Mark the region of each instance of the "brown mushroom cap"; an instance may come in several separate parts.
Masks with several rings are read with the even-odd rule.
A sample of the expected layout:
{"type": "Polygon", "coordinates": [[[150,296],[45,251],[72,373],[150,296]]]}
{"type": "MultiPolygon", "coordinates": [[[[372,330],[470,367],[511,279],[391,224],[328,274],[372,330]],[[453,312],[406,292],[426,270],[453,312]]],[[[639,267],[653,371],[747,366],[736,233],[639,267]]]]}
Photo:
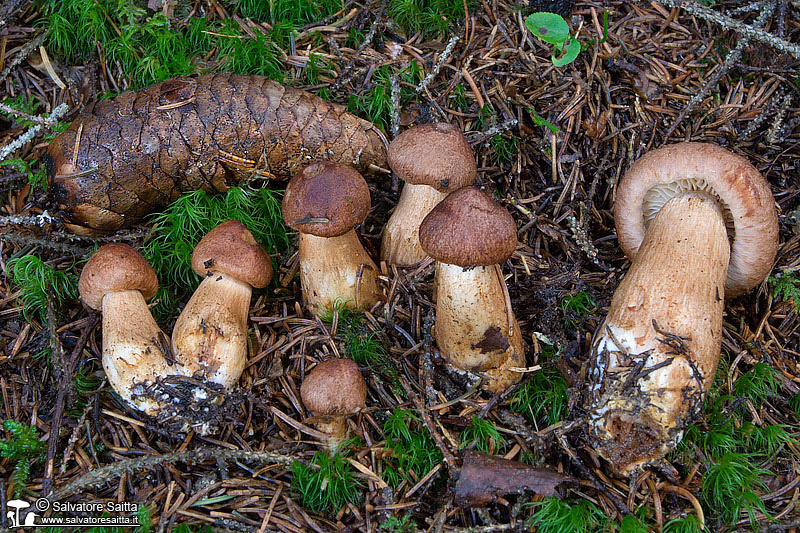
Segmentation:
{"type": "Polygon", "coordinates": [[[285,222],[295,230],[321,237],[334,237],[346,233],[362,222],[368,213],[371,205],[369,188],[360,173],[350,166],[332,162],[323,162],[308,165],[295,175],[288,183],[282,204],[282,211],[285,222]],[[327,219],[318,222],[314,219],[327,219]]]}
{"type": "Polygon", "coordinates": [[[447,123],[429,123],[412,127],[399,135],[389,144],[388,161],[391,169],[403,180],[414,185],[428,185],[442,192],[450,192],[459,188],[472,185],[477,175],[477,169],[474,155],[468,142],[458,127],[447,123]]]}
{"type": "Polygon", "coordinates": [[[319,416],[338,415],[350,415],[358,412],[365,406],[366,396],[366,385],[357,364],[350,359],[333,358],[320,363],[307,375],[300,388],[301,399],[308,410],[319,416]]]}
{"type": "Polygon", "coordinates": [[[78,287],[81,299],[88,307],[99,311],[102,307],[102,300],[106,293],[130,290],[140,290],[145,300],[149,300],[156,294],[158,287],[158,280],[155,271],[139,252],[129,245],[121,243],[109,243],[97,250],[84,267],[79,280],[78,287]]]}
{"type": "Polygon", "coordinates": [[[673,196],[683,192],[701,191],[720,202],[732,244],[725,291],[727,296],[741,295],[762,281],[771,270],[778,246],[778,225],[774,198],[768,184],[757,170],[745,159],[719,146],[705,143],[686,142],[667,146],[648,152],[633,164],[618,185],[615,206],[615,218],[619,243],[626,255],[632,259],[637,253],[649,223],[661,206],[673,196]]]}
{"type": "Polygon", "coordinates": [[[203,237],[194,249],[191,260],[193,271],[202,276],[213,271],[223,273],[257,288],[263,288],[272,280],[273,270],[270,258],[266,251],[258,244],[249,230],[239,220],[229,220],[220,224],[203,237]]]}
{"type": "Polygon", "coordinates": [[[464,187],[451,193],[428,214],[422,222],[419,229],[420,244],[426,253],[438,261],[459,266],[484,266],[501,263],[514,252],[517,244],[516,226],[510,213],[477,187],[464,187]]]}

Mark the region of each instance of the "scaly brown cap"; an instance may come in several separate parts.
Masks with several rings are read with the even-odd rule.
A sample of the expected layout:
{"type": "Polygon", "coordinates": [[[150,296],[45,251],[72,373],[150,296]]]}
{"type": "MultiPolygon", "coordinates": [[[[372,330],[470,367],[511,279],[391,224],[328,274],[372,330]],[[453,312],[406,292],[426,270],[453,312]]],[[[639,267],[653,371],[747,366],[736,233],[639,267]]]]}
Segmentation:
{"type": "Polygon", "coordinates": [[[220,224],[203,237],[194,249],[191,260],[192,268],[197,274],[204,276],[211,272],[218,272],[223,273],[257,288],[263,288],[269,283],[273,275],[272,263],[268,254],[257,242],[249,230],[239,220],[229,220],[220,224]]]}
{"type": "Polygon", "coordinates": [[[477,167],[472,149],[459,128],[449,123],[429,123],[412,127],[399,135],[389,144],[388,159],[390,167],[400,178],[409,183],[417,185],[428,185],[442,192],[450,192],[462,187],[472,185],[477,175],[477,167]]]}
{"type": "Polygon", "coordinates": [[[295,230],[320,237],[333,237],[343,235],[362,222],[368,213],[371,205],[369,188],[360,173],[348,165],[330,162],[307,165],[291,179],[286,189],[282,204],[282,211],[285,222],[295,230]]]}
{"type": "Polygon", "coordinates": [[[425,252],[437,261],[460,266],[484,266],[501,263],[513,253],[517,245],[516,226],[510,213],[477,187],[465,187],[451,193],[428,214],[422,222],[419,229],[420,243],[425,252]]]}
{"type": "Polygon", "coordinates": [[[618,185],[615,206],[615,220],[619,243],[626,255],[631,259],[636,255],[650,221],[661,206],[673,196],[684,192],[699,191],[718,201],[723,211],[729,234],[732,238],[731,254],[726,283],[726,296],[741,295],[762,281],[771,270],[778,246],[778,225],[774,198],[768,184],[757,170],[745,159],[717,145],[705,143],[685,142],[670,145],[648,152],[633,164],[618,185]]]}
{"type": "Polygon", "coordinates": [[[272,278],[272,263],[266,250],[253,238],[253,234],[239,220],[227,220],[207,233],[196,245],[192,254],[192,270],[203,277],[212,272],[220,272],[259,289],[266,287],[272,278]]]}
{"type": "Polygon", "coordinates": [[[130,290],[139,290],[147,301],[156,294],[158,287],[158,281],[156,273],[143,256],[131,246],[121,243],[109,243],[97,250],[84,267],[79,280],[78,287],[81,299],[89,307],[96,310],[101,310],[104,295],[111,292],[130,290]]]}
{"type": "Polygon", "coordinates": [[[339,415],[350,415],[358,412],[365,406],[366,396],[366,385],[357,364],[350,359],[333,358],[320,363],[307,375],[300,388],[301,399],[308,410],[318,416],[339,415]]]}

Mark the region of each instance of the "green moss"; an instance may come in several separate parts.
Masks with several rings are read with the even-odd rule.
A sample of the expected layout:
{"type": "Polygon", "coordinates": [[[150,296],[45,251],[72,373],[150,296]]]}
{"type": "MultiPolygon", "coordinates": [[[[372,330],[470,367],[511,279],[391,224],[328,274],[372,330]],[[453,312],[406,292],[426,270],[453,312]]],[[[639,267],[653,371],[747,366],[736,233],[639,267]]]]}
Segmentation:
{"type": "Polygon", "coordinates": [[[495,425],[490,421],[476,417],[473,417],[469,426],[462,431],[460,438],[460,445],[462,449],[468,448],[478,450],[490,454],[498,454],[504,451],[506,444],[504,439],[495,425]]]}
{"type": "Polygon", "coordinates": [[[742,511],[746,512],[750,518],[751,524],[756,530],[756,515],[759,511],[767,516],[767,512],[758,492],[766,490],[766,485],[761,481],[760,476],[773,475],[770,471],[755,465],[758,454],[727,453],[710,465],[703,477],[702,488],[703,497],[708,506],[721,521],[727,524],[732,524],[738,520],[742,511]]]}
{"type": "Polygon", "coordinates": [[[663,529],[663,533],[702,533],[709,530],[705,528],[697,517],[693,515],[690,515],[685,517],[681,517],[671,520],[664,525],[663,529]]]}
{"type": "Polygon", "coordinates": [[[2,426],[11,434],[8,439],[0,440],[0,457],[7,458],[14,462],[14,467],[11,480],[15,497],[19,497],[25,491],[25,485],[29,479],[32,463],[43,459],[46,446],[44,442],[40,441],[38,430],[35,426],[30,426],[11,420],[6,420],[2,426]]]}
{"type": "Polygon", "coordinates": [[[31,254],[8,261],[6,266],[8,275],[12,284],[20,288],[19,298],[22,303],[23,315],[29,322],[37,312],[41,323],[47,323],[47,307],[48,295],[51,299],[55,313],[62,309],[65,301],[77,299],[78,295],[77,285],[78,277],[70,270],[64,271],[55,269],[46,264],[37,256],[31,254]]]}
{"type": "Polygon", "coordinates": [[[353,466],[341,456],[332,454],[327,451],[316,452],[309,465],[304,465],[296,461],[292,467],[293,474],[292,487],[299,496],[304,507],[319,513],[334,514],[343,506],[348,503],[357,503],[359,499],[359,491],[362,485],[353,475],[353,466]]]}
{"type": "MultiPolygon", "coordinates": [[[[456,24],[463,23],[466,16],[464,0],[390,0],[388,11],[394,22],[401,26],[409,36],[418,32],[422,32],[424,38],[430,38],[442,36],[446,36],[456,24]]],[[[466,6],[469,10],[473,5],[475,0],[466,0],[466,6]]]]}
{"type": "Polygon", "coordinates": [[[556,423],[564,418],[568,411],[569,396],[567,391],[568,387],[565,379],[558,370],[550,366],[546,366],[537,372],[533,373],[530,377],[512,396],[510,400],[510,406],[512,411],[523,416],[530,421],[537,425],[549,426],[556,423]]]}
{"type": "Polygon", "coordinates": [[[169,19],[159,12],[151,15],[136,2],[123,0],[56,0],[42,3],[43,17],[37,23],[49,28],[48,44],[53,53],[69,63],[84,62],[95,54],[98,47],[105,61],[113,65],[118,64],[134,89],[177,76],[201,71],[206,63],[203,57],[216,49],[216,68],[239,73],[264,75],[279,81],[283,80],[284,68],[281,59],[297,24],[309,19],[319,13],[330,11],[336,2],[324,2],[328,7],[319,8],[319,4],[300,0],[266,3],[251,1],[240,6],[241,11],[253,10],[257,5],[270,6],[290,16],[286,21],[275,21],[269,33],[257,33],[255,39],[244,33],[233,19],[210,22],[206,18],[190,17],[184,20],[169,19]]]}
{"type": "Polygon", "coordinates": [[[538,533],[590,533],[602,530],[608,519],[599,508],[587,501],[572,503],[552,497],[539,502],[531,504],[534,510],[533,515],[525,522],[530,526],[535,526],[538,533]]]}
{"type": "Polygon", "coordinates": [[[386,458],[384,465],[384,478],[391,486],[396,487],[406,480],[411,484],[415,483],[436,466],[442,459],[441,453],[428,433],[422,425],[418,417],[408,410],[395,408],[383,425],[383,430],[386,441],[386,446],[392,453],[390,457],[386,458]]]}
{"type": "Polygon", "coordinates": [[[495,135],[490,139],[490,144],[493,150],[493,157],[496,164],[499,165],[512,163],[519,150],[517,142],[517,138],[513,136],[505,137],[502,135],[495,135]]]}
{"type": "Polygon", "coordinates": [[[393,533],[413,533],[418,530],[418,525],[415,523],[410,514],[406,514],[399,518],[394,516],[390,517],[384,521],[378,526],[378,530],[393,533]]]}
{"type": "Polygon", "coordinates": [[[272,24],[279,22],[287,23],[293,26],[298,26],[317,22],[322,19],[333,15],[343,8],[343,2],[339,0],[272,0],[268,1],[260,0],[240,0],[231,4],[241,16],[251,18],[258,21],[268,22],[272,24]]]}
{"type": "Polygon", "coordinates": [[[733,392],[735,396],[744,397],[750,400],[758,408],[768,399],[776,396],[779,388],[779,382],[773,368],[769,365],[765,363],[756,363],[751,370],[741,375],[733,384],[733,392]]]}
{"type": "MultiPolygon", "coordinates": [[[[377,68],[373,74],[371,87],[366,94],[350,94],[348,101],[348,111],[367,119],[386,132],[390,128],[392,112],[394,108],[391,97],[391,84],[392,76],[397,76],[398,81],[404,81],[408,84],[414,86],[422,80],[422,70],[416,62],[412,61],[407,68],[397,72],[388,65],[377,68]]],[[[400,107],[402,108],[417,97],[415,90],[409,86],[400,85],[400,107]]]]}
{"type": "Polygon", "coordinates": [[[174,311],[174,300],[186,297],[196,286],[201,278],[191,270],[191,255],[198,241],[212,229],[226,220],[235,219],[243,223],[259,243],[272,255],[287,249],[289,242],[281,212],[281,192],[264,188],[255,190],[240,188],[232,188],[223,194],[210,194],[203,191],[195,191],[184,195],[167,207],[163,212],[152,217],[153,229],[141,252],[156,271],[160,282],[159,303],[153,310],[155,316],[163,316],[174,311]]]}
{"type": "Polygon", "coordinates": [[[786,272],[776,277],[769,277],[768,282],[773,284],[773,298],[788,302],[791,302],[795,313],[800,309],[800,281],[790,273],[786,272]]]}

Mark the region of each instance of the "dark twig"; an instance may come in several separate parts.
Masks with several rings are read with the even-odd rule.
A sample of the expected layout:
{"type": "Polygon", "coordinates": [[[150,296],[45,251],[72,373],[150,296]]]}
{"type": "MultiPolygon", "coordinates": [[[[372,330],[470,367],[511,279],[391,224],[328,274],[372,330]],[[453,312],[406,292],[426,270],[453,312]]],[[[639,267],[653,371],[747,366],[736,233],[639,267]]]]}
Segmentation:
{"type": "Polygon", "coordinates": [[[444,461],[452,478],[458,472],[458,468],[455,456],[451,452],[435,427],[430,413],[423,403],[419,396],[414,391],[407,379],[401,376],[400,381],[407,394],[411,398],[419,412],[423,422],[443,455],[444,461]]]}
{"type": "Polygon", "coordinates": [[[211,460],[219,461],[244,460],[265,463],[282,464],[289,467],[296,461],[303,462],[291,456],[268,452],[258,452],[242,450],[218,449],[196,449],[180,452],[122,460],[89,472],[69,483],[48,496],[51,501],[64,499],[85,489],[108,482],[126,473],[134,473],[147,469],[151,469],[164,464],[171,464],[181,462],[189,464],[205,462],[211,460]]]}
{"type": "Polygon", "coordinates": [[[68,396],[71,394],[73,378],[81,354],[89,339],[89,334],[97,324],[98,320],[95,316],[83,331],[68,360],[64,358],[63,348],[60,342],[56,328],[56,320],[51,297],[48,292],[47,303],[48,325],[53,364],[57,379],[57,397],[54,411],[50,426],[43,484],[43,494],[50,494],[53,488],[54,462],[65,408],[68,396]]]}

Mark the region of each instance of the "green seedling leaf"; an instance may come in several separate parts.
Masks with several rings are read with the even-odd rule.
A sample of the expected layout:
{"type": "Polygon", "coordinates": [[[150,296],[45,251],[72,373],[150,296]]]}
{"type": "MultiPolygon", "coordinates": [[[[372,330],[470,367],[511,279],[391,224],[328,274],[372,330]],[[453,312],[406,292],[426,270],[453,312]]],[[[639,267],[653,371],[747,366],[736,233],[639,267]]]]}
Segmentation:
{"type": "Polygon", "coordinates": [[[569,26],[563,17],[555,13],[543,12],[537,12],[529,16],[526,20],[526,25],[531,32],[538,38],[543,41],[554,45],[562,43],[569,37],[569,26]]]}
{"type": "Polygon", "coordinates": [[[570,63],[576,59],[581,50],[581,45],[576,39],[571,39],[563,48],[561,58],[558,58],[553,54],[552,61],[555,66],[560,67],[570,63]]]}
{"type": "Polygon", "coordinates": [[[535,125],[540,126],[545,126],[555,135],[559,134],[559,129],[554,125],[547,120],[536,113],[534,109],[528,108],[531,118],[535,125]]]}

